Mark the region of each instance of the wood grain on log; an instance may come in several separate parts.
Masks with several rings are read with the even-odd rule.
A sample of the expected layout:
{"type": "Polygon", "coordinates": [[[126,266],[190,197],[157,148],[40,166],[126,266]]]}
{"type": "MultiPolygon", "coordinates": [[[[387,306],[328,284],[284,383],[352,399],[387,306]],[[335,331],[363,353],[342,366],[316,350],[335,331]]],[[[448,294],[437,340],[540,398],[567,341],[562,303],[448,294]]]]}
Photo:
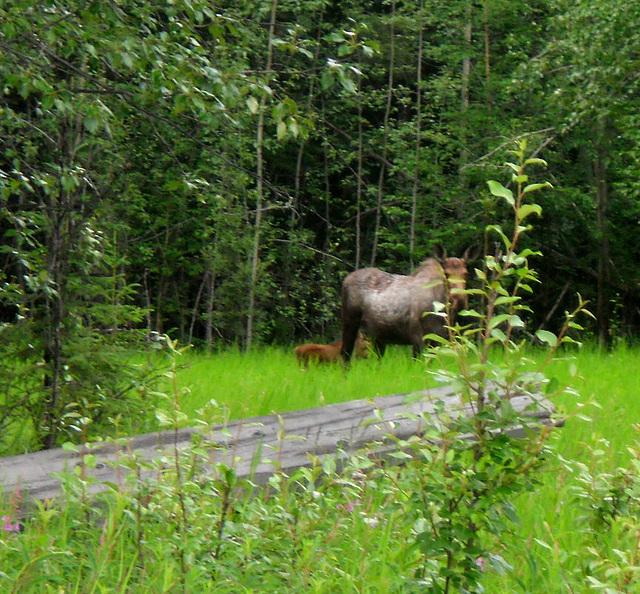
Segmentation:
{"type": "MultiPolygon", "coordinates": [[[[90,467],[81,468],[85,477],[93,477],[88,492],[97,492],[107,488],[105,482],[124,487],[126,474],[131,472],[121,462],[132,454],[147,461],[173,455],[175,447],[183,450],[190,444],[195,433],[201,433],[211,452],[209,469],[213,472],[218,462],[234,467],[238,477],[251,477],[254,482],[263,483],[278,469],[288,475],[298,467],[311,465],[313,457],[331,454],[343,459],[371,444],[371,451],[382,456],[397,448],[396,441],[423,434],[426,426],[446,423],[447,417],[474,414],[473,407],[447,389],[434,389],[408,394],[401,394],[351,401],[281,414],[249,418],[206,429],[190,428],[145,434],[112,442],[101,442],[78,447],[78,452],[60,448],[28,454],[0,458],[0,477],[5,495],[19,490],[23,501],[53,499],[60,493],[60,482],[55,473],[70,472],[83,463],[83,454],[93,454],[96,462],[90,467]]],[[[546,425],[562,425],[554,416],[554,406],[546,400],[525,395],[512,397],[509,402],[517,413],[523,413],[535,423],[546,425]]],[[[517,425],[507,429],[510,435],[523,435],[523,426],[517,425]]]]}

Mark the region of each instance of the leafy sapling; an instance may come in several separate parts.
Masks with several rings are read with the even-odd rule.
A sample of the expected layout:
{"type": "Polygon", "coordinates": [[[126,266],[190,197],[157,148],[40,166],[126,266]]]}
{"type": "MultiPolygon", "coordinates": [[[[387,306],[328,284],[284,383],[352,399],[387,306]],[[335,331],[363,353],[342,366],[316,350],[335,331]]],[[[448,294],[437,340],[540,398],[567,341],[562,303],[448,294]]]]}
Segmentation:
{"type": "MultiPolygon", "coordinates": [[[[488,182],[489,192],[511,210],[512,218],[508,224],[491,224],[485,232],[496,238],[499,248],[494,255],[486,255],[483,269],[475,269],[480,288],[465,288],[466,295],[480,299],[484,309],[470,309],[460,313],[479,321],[475,327],[450,326],[451,340],[432,349],[429,356],[440,363],[438,370],[430,372],[437,381],[449,385],[473,411],[473,415],[444,418],[425,436],[433,445],[418,444],[415,454],[422,468],[420,481],[413,496],[416,510],[416,545],[424,555],[425,563],[418,577],[428,592],[480,592],[482,573],[490,568],[504,573],[509,565],[492,549],[492,545],[515,517],[511,499],[536,485],[537,471],[543,463],[551,427],[535,425],[530,416],[515,411],[509,402],[515,395],[527,395],[534,402],[541,400],[541,389],[551,399],[563,389],[544,374],[542,368],[535,370],[526,356],[526,318],[529,308],[523,301],[523,294],[532,292],[539,279],[530,265],[530,257],[542,255],[521,245],[522,236],[531,228],[530,222],[534,215],[540,216],[543,208],[533,201],[535,193],[552,186],[548,183],[529,182],[528,168],[546,164],[542,159],[526,156],[526,141],[521,141],[512,153],[516,159],[505,164],[512,176],[508,187],[493,179],[488,182]],[[512,438],[508,431],[515,425],[525,427],[525,438],[512,438]]],[[[548,361],[562,343],[576,342],[567,335],[568,328],[581,329],[574,318],[585,311],[586,303],[580,298],[577,308],[567,315],[567,320],[558,335],[539,329],[535,335],[538,341],[549,349],[548,361]]]]}

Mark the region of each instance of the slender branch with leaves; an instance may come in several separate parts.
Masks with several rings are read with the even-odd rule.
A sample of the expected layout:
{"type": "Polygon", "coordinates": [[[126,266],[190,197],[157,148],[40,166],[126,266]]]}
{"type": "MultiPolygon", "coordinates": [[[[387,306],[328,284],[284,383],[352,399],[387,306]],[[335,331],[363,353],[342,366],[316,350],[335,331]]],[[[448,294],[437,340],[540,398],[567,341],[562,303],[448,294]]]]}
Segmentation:
{"type": "MultiPolygon", "coordinates": [[[[416,451],[419,461],[429,460],[424,467],[425,475],[415,494],[419,527],[416,544],[424,555],[425,562],[418,581],[427,585],[427,592],[480,592],[480,576],[488,564],[498,571],[506,570],[506,562],[491,550],[491,537],[499,537],[515,514],[511,499],[536,485],[536,471],[542,466],[552,428],[538,425],[527,413],[516,413],[510,399],[525,395],[536,405],[543,397],[551,401],[565,389],[542,372],[561,345],[578,343],[567,331],[581,329],[575,317],[587,313],[586,302],[579,297],[577,307],[566,315],[565,324],[557,335],[541,328],[534,333],[535,342],[548,350],[537,370],[527,355],[531,336],[526,330],[526,314],[531,312],[522,296],[532,293],[537,277],[529,259],[542,254],[522,245],[522,236],[531,229],[529,222],[532,215],[541,215],[542,207],[533,200],[535,193],[552,186],[547,182],[530,182],[528,169],[546,165],[542,159],[527,156],[527,139],[522,139],[511,153],[515,159],[504,164],[510,173],[510,184],[492,180],[488,182],[489,192],[513,211],[510,225],[490,224],[485,232],[496,239],[496,253],[485,255],[483,267],[475,270],[479,286],[463,289],[467,296],[478,299],[483,308],[471,308],[460,313],[460,318],[477,322],[469,325],[450,325],[450,342],[439,341],[427,356],[437,361],[439,369],[429,372],[440,382],[449,385],[476,414],[470,416],[446,417],[442,411],[440,421],[426,436],[432,445],[420,444],[416,451]],[[525,438],[510,438],[508,428],[518,425],[524,428],[525,438]]],[[[440,315],[449,316],[447,308],[440,315]]]]}

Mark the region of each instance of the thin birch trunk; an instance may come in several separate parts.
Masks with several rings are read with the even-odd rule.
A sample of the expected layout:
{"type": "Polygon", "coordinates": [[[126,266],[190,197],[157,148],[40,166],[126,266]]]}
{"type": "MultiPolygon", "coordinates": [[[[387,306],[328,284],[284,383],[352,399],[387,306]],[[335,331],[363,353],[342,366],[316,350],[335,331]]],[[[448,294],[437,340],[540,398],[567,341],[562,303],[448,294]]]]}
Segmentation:
{"type": "MultiPolygon", "coordinates": [[[[251,258],[251,268],[249,290],[245,349],[251,348],[254,338],[254,330],[256,311],[256,294],[260,261],[260,249],[264,195],[263,180],[264,171],[263,150],[265,119],[267,97],[264,93],[260,100],[256,138],[256,173],[257,177],[256,192],[256,208],[254,226],[253,248],[251,258]]],[[[272,41],[275,35],[275,30],[277,6],[277,0],[272,1],[268,38],[265,74],[265,81],[268,86],[271,77],[273,53],[272,41]]]]}
{"type": "Polygon", "coordinates": [[[148,282],[149,270],[145,268],[143,275],[143,292],[145,299],[146,310],[145,314],[146,322],[146,328],[149,333],[152,329],[152,320],[151,315],[152,309],[151,296],[149,287],[148,282]]]}
{"type": "MultiPolygon", "coordinates": [[[[304,154],[307,142],[302,139],[299,145],[297,155],[294,182],[294,202],[291,214],[291,220],[292,226],[297,213],[302,185],[302,167],[304,154]]],[[[315,94],[316,77],[310,76],[309,88],[306,103],[307,113],[310,112],[315,94]]],[[[321,36],[319,30],[317,40],[314,58],[314,63],[318,63],[321,45],[321,36]]],[[[321,22],[323,15],[319,14],[318,22],[321,22]]]]}
{"type": "Polygon", "coordinates": [[[201,282],[199,286],[192,310],[191,315],[187,340],[187,344],[192,344],[195,325],[198,317],[199,311],[200,302],[206,286],[207,284],[207,279],[209,275],[208,269],[204,274],[201,282]]]}
{"type": "Polygon", "coordinates": [[[485,0],[483,8],[484,41],[485,49],[485,80],[487,96],[487,102],[489,109],[493,109],[493,99],[491,85],[491,65],[490,42],[489,15],[489,5],[488,0],[485,0]]]}
{"type": "Polygon", "coordinates": [[[216,272],[215,266],[212,262],[207,278],[208,282],[207,290],[206,311],[205,338],[205,342],[208,350],[211,350],[213,346],[213,320],[212,322],[215,296],[216,272]]]}
{"type": "Polygon", "coordinates": [[[462,170],[467,161],[466,136],[466,122],[469,106],[469,91],[471,67],[472,16],[473,5],[470,1],[466,11],[466,21],[463,32],[464,57],[462,62],[461,83],[461,123],[460,140],[461,144],[460,151],[459,175],[461,185],[463,182],[463,175],[462,170]]]}
{"type": "MultiPolygon", "coordinates": [[[[330,220],[330,203],[331,189],[330,174],[328,142],[324,141],[323,144],[324,170],[324,203],[325,208],[324,212],[325,226],[325,234],[323,246],[323,251],[326,252],[328,251],[331,239],[331,234],[332,230],[330,220]]],[[[323,121],[325,107],[322,101],[323,121]]]]}
{"type": "Polygon", "coordinates": [[[421,91],[422,81],[422,64],[424,45],[422,22],[422,12],[425,4],[421,1],[418,27],[419,31],[416,76],[416,109],[415,164],[413,180],[411,208],[410,228],[409,233],[409,246],[410,266],[412,270],[414,265],[415,243],[416,223],[418,196],[421,147],[421,131],[422,95],[421,91]]]}
{"type": "Polygon", "coordinates": [[[357,179],[357,190],[356,195],[357,201],[355,246],[356,250],[355,259],[355,268],[358,269],[361,265],[361,209],[363,190],[363,139],[361,82],[359,77],[358,82],[357,99],[358,135],[357,179]]]}
{"type": "MultiPolygon", "coordinates": [[[[396,2],[392,1],[391,5],[390,34],[389,64],[388,83],[385,111],[383,122],[383,138],[382,155],[385,162],[387,157],[387,151],[389,128],[389,122],[391,107],[393,96],[394,74],[395,60],[395,29],[394,25],[396,6],[396,2]]],[[[377,253],[378,239],[381,221],[384,184],[386,169],[384,162],[381,163],[378,182],[374,232],[372,245],[371,262],[371,267],[375,266],[376,257],[377,253]]]]}
{"type": "Polygon", "coordinates": [[[608,159],[606,122],[600,122],[594,166],[596,202],[598,249],[597,278],[597,298],[596,313],[598,333],[598,340],[601,347],[609,348],[610,344],[609,326],[610,320],[610,308],[609,304],[610,296],[610,248],[609,235],[607,167],[608,159]]]}

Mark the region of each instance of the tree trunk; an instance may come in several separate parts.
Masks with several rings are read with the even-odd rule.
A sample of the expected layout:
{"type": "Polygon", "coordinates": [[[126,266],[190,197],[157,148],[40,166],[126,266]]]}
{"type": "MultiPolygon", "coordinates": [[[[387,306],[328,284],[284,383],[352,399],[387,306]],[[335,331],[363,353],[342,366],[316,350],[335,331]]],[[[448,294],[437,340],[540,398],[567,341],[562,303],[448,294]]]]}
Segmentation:
{"type": "Polygon", "coordinates": [[[213,346],[213,314],[215,298],[216,273],[215,264],[211,263],[210,268],[207,273],[207,294],[206,303],[205,342],[207,346],[207,349],[211,350],[213,346]]]}
{"type": "Polygon", "coordinates": [[[199,286],[198,290],[191,313],[188,333],[187,340],[187,344],[192,344],[193,340],[193,336],[195,325],[198,319],[199,315],[200,302],[206,286],[208,281],[209,271],[206,269],[199,286]]]}
{"type": "Polygon", "coordinates": [[[56,291],[48,293],[45,297],[46,318],[47,322],[44,332],[45,342],[43,353],[44,364],[44,388],[45,392],[44,409],[42,418],[43,430],[43,439],[42,444],[44,449],[50,449],[55,446],[60,420],[60,381],[62,373],[62,324],[64,317],[63,294],[64,296],[63,280],[60,267],[64,257],[62,243],[62,232],[63,222],[55,212],[55,204],[51,208],[52,231],[49,243],[49,255],[47,269],[47,273],[56,291]]]}
{"type": "MultiPolygon", "coordinates": [[[[331,204],[330,160],[328,151],[329,145],[326,139],[323,143],[324,185],[324,213],[325,233],[323,245],[323,250],[325,253],[329,252],[332,232],[330,203],[331,204]]],[[[323,120],[325,110],[324,101],[322,101],[323,120]]]]}
{"type": "Polygon", "coordinates": [[[489,14],[489,4],[488,0],[485,0],[483,8],[484,43],[485,49],[485,82],[486,86],[487,102],[489,109],[493,109],[493,99],[491,85],[491,66],[490,43],[489,14]]]}
{"type": "Polygon", "coordinates": [[[415,139],[415,164],[412,189],[411,211],[409,237],[409,248],[410,266],[413,270],[414,263],[416,223],[418,196],[419,180],[421,149],[422,121],[422,107],[421,103],[422,99],[422,64],[424,45],[422,21],[422,13],[424,9],[424,0],[422,0],[419,8],[418,31],[418,43],[416,73],[416,116],[415,139]]]}
{"type": "Polygon", "coordinates": [[[609,348],[612,344],[609,330],[610,318],[610,254],[608,208],[608,191],[607,174],[608,154],[606,138],[607,133],[606,122],[601,122],[594,164],[597,222],[597,242],[598,252],[597,275],[597,310],[596,314],[597,320],[598,340],[601,347],[609,348]]]}
{"type": "MultiPolygon", "coordinates": [[[[296,216],[297,216],[301,190],[302,186],[303,160],[305,149],[307,142],[303,139],[301,139],[298,147],[294,180],[294,201],[290,219],[292,227],[296,216]]],[[[316,77],[310,76],[306,105],[307,113],[310,113],[315,95],[316,77]]],[[[320,29],[316,39],[316,48],[314,54],[314,64],[319,60],[320,48],[322,47],[320,29]]],[[[323,15],[322,12],[318,15],[318,22],[322,22],[323,15]]]]}
{"type": "Polygon", "coordinates": [[[378,242],[378,236],[380,228],[382,211],[382,206],[386,168],[384,162],[387,156],[387,149],[389,129],[389,122],[393,93],[394,77],[395,55],[395,47],[394,36],[395,32],[394,23],[396,7],[395,1],[391,1],[391,12],[389,32],[390,37],[389,60],[388,85],[385,110],[383,122],[383,144],[381,153],[383,157],[383,161],[380,166],[378,183],[374,232],[372,245],[371,262],[371,267],[375,266],[378,242]]]}
{"type": "Polygon", "coordinates": [[[362,108],[362,91],[360,78],[358,78],[357,101],[358,135],[357,177],[357,190],[356,194],[357,204],[356,220],[355,255],[355,268],[358,269],[361,265],[361,210],[363,190],[363,139],[362,108]]]}
{"type": "Polygon", "coordinates": [[[463,185],[463,167],[467,163],[468,157],[466,145],[467,128],[467,124],[466,120],[469,107],[469,91],[471,67],[472,18],[473,4],[469,2],[466,13],[466,22],[463,31],[463,37],[464,57],[462,62],[461,83],[461,105],[460,150],[459,176],[461,185],[463,185]]]}
{"type": "MultiPolygon", "coordinates": [[[[256,207],[254,223],[254,229],[253,246],[251,258],[246,335],[245,349],[250,349],[254,339],[254,331],[256,311],[256,296],[260,259],[260,249],[264,195],[263,179],[264,171],[263,153],[265,118],[267,96],[264,92],[260,100],[256,138],[256,174],[257,178],[256,191],[256,207]]],[[[272,2],[267,47],[267,54],[265,70],[265,79],[267,86],[270,82],[273,54],[272,41],[275,35],[276,14],[278,1],[274,0],[272,2]]]]}

